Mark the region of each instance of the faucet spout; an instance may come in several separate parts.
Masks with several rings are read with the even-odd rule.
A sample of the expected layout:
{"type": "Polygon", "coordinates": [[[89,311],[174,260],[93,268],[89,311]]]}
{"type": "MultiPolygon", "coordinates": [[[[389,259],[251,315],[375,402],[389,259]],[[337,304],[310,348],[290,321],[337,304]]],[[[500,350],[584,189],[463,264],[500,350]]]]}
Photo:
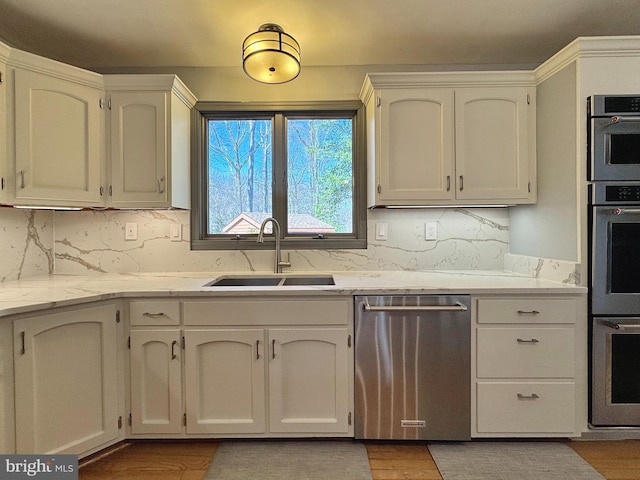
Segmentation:
{"type": "Polygon", "coordinates": [[[281,252],[280,237],[281,231],[279,223],[276,219],[272,217],[268,217],[262,222],[257,239],[257,243],[263,243],[264,239],[264,231],[266,226],[268,222],[272,222],[273,232],[275,239],[275,250],[274,269],[274,273],[282,273],[282,267],[290,267],[291,263],[288,261],[282,261],[281,256],[281,252]]]}

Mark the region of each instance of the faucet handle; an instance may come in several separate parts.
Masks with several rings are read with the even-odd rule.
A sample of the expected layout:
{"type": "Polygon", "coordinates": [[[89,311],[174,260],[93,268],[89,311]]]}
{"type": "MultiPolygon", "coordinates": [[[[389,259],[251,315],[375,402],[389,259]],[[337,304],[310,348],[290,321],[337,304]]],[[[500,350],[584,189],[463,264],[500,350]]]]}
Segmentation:
{"type": "Polygon", "coordinates": [[[285,267],[289,268],[291,267],[290,256],[290,252],[287,252],[287,261],[282,261],[281,259],[278,263],[278,266],[281,267],[285,267]]]}

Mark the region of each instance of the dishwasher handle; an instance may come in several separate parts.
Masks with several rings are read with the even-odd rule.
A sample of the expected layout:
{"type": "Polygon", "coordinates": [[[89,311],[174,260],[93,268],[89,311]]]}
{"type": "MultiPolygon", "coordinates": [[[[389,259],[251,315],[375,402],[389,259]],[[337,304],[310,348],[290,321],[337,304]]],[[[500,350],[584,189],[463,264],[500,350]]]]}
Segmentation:
{"type": "Polygon", "coordinates": [[[413,306],[371,306],[366,300],[363,304],[363,309],[366,311],[380,312],[427,311],[431,312],[452,311],[467,311],[468,307],[458,302],[453,305],[435,305],[413,306]]]}

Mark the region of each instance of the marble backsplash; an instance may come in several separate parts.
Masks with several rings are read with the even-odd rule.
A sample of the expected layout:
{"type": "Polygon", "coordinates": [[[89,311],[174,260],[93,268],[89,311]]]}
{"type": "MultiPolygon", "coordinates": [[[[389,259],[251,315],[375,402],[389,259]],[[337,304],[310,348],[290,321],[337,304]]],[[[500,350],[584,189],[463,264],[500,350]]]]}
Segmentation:
{"type": "Polygon", "coordinates": [[[0,270],[0,282],[19,279],[32,276],[54,273],[53,233],[53,212],[45,210],[31,210],[8,208],[0,208],[0,270]]]}
{"type": "MultiPolygon", "coordinates": [[[[374,210],[368,211],[368,248],[360,250],[305,250],[283,251],[284,255],[290,254],[293,271],[395,270],[466,269],[503,270],[503,256],[508,250],[508,209],[485,209],[374,210]],[[438,222],[438,241],[426,241],[424,235],[426,221],[438,222]],[[375,225],[379,222],[388,223],[388,239],[384,241],[375,240],[375,225]]],[[[191,251],[189,247],[189,211],[118,211],[108,211],[56,212],[54,242],[56,273],[88,274],[93,272],[214,271],[270,271],[273,263],[273,251],[191,251]],[[131,241],[123,239],[125,223],[137,223],[139,239],[131,241]],[[181,224],[182,242],[170,241],[169,234],[171,224],[181,224]]]]}
{"type": "MultiPolygon", "coordinates": [[[[270,271],[273,263],[273,251],[191,251],[189,247],[189,212],[176,210],[116,211],[56,211],[0,208],[0,239],[4,247],[0,252],[0,282],[53,273],[62,274],[90,274],[95,273],[207,271],[270,271]],[[138,240],[124,240],[125,223],[137,223],[138,240]],[[181,241],[170,241],[170,226],[178,224],[183,232],[181,241]]],[[[368,210],[368,248],[360,250],[305,250],[289,251],[293,271],[398,270],[511,270],[524,275],[568,283],[580,283],[579,267],[575,263],[510,255],[508,251],[509,228],[507,208],[388,210],[368,210]],[[426,241],[424,234],[426,221],[438,223],[438,241],[426,241]],[[388,223],[388,237],[386,241],[375,240],[375,227],[378,222],[388,223]]]]}

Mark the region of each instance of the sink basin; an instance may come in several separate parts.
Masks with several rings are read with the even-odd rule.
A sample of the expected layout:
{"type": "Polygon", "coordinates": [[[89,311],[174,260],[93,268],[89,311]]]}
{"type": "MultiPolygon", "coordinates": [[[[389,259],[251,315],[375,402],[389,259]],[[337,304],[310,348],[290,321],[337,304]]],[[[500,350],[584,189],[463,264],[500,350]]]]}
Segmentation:
{"type": "Polygon", "coordinates": [[[302,275],[280,276],[273,275],[267,276],[241,275],[225,275],[205,284],[204,287],[254,287],[279,286],[336,285],[332,275],[302,275]]]}
{"type": "Polygon", "coordinates": [[[336,285],[332,275],[323,275],[321,276],[289,276],[284,278],[283,286],[289,286],[320,285],[336,285]]]}

